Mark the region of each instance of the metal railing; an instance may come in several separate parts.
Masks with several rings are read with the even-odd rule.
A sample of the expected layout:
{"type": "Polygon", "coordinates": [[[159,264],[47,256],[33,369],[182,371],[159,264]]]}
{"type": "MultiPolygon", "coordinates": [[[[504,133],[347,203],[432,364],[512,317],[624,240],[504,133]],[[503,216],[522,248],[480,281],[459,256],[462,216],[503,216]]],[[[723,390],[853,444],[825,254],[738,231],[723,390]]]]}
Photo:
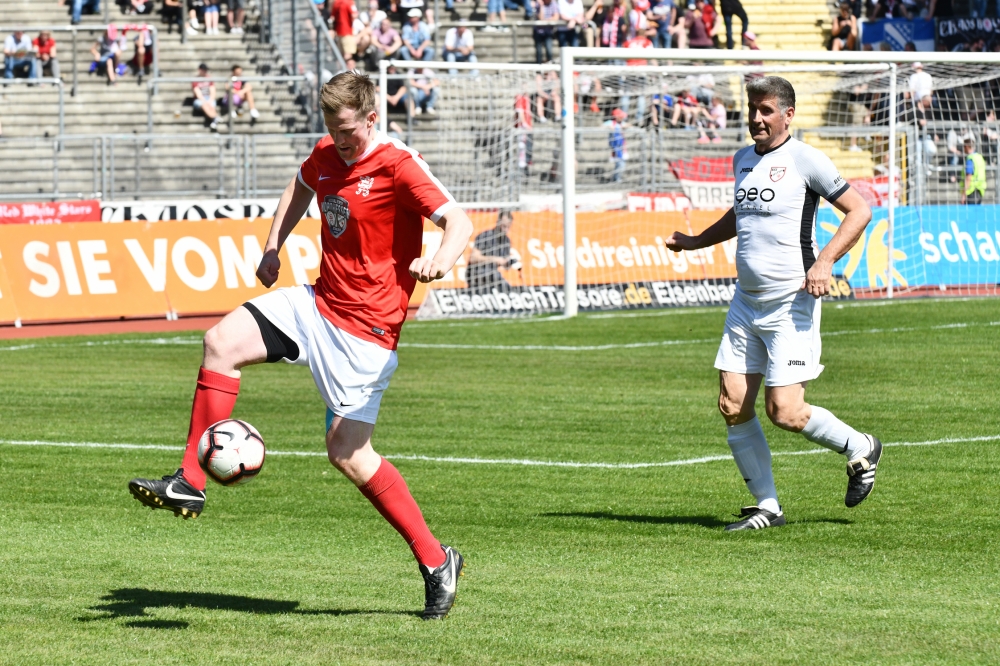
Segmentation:
{"type": "Polygon", "coordinates": [[[201,134],[90,134],[52,138],[0,138],[0,162],[15,170],[0,172],[0,201],[33,201],[85,198],[127,198],[131,199],[172,197],[227,198],[275,196],[282,192],[323,134],[201,134]]]}
{"type": "MultiPolygon", "coordinates": [[[[103,25],[78,25],[30,26],[30,32],[38,32],[71,33],[71,57],[72,77],[71,96],[75,96],[78,88],[78,40],[77,36],[79,32],[92,33],[101,33],[106,32],[109,24],[103,25]]],[[[159,38],[158,29],[152,25],[140,23],[122,23],[121,25],[113,24],[119,30],[124,28],[129,31],[147,29],[150,33],[152,41],[151,49],[153,54],[151,66],[153,76],[159,76],[159,38]]],[[[28,31],[23,27],[0,26],[0,34],[8,34],[16,29],[28,31]]],[[[107,7],[111,0],[105,0],[105,20],[107,20],[107,7]]],[[[182,36],[185,26],[182,25],[182,36]]],[[[138,63],[141,68],[143,63],[138,63]]]]}
{"type": "MultiPolygon", "coordinates": [[[[490,27],[509,29],[509,34],[511,38],[512,56],[512,63],[520,63],[518,52],[518,27],[549,27],[556,29],[567,26],[567,22],[562,20],[552,21],[528,20],[521,21],[494,22],[478,21],[437,21],[437,27],[432,38],[437,54],[443,56],[442,52],[438,50],[438,35],[450,28],[462,26],[471,29],[490,27]]],[[[596,30],[596,25],[592,21],[587,24],[596,30]]]]}
{"type": "Polygon", "coordinates": [[[55,78],[15,79],[0,79],[0,86],[21,85],[29,86],[38,85],[52,85],[57,87],[58,91],[58,120],[59,136],[61,137],[65,131],[65,114],[64,91],[64,85],[61,79],[55,78]]]}
{"type": "Polygon", "coordinates": [[[322,131],[323,125],[322,115],[318,111],[321,86],[332,76],[347,69],[347,63],[330,34],[322,15],[311,0],[257,0],[260,24],[259,37],[261,42],[273,45],[284,64],[284,71],[292,75],[303,76],[308,85],[303,85],[303,95],[307,90],[311,108],[310,121],[315,130],[322,131]]]}
{"type": "Polygon", "coordinates": [[[309,79],[304,76],[241,76],[239,77],[214,78],[208,77],[155,77],[147,81],[147,133],[153,134],[153,99],[158,93],[159,86],[166,84],[188,84],[198,82],[210,82],[214,84],[226,84],[227,111],[229,132],[232,133],[232,114],[228,112],[232,110],[231,96],[233,93],[231,84],[235,82],[285,82],[292,83],[305,82],[309,79]]]}

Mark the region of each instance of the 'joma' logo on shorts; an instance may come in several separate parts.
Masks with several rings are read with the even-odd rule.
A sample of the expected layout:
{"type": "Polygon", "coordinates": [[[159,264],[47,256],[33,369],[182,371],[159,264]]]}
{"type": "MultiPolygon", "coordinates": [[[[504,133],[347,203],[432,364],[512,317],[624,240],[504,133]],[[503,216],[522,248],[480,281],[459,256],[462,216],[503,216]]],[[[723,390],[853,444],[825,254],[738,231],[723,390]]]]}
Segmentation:
{"type": "Polygon", "coordinates": [[[788,363],[789,366],[804,366],[807,364],[803,361],[797,360],[789,360],[788,363]]]}

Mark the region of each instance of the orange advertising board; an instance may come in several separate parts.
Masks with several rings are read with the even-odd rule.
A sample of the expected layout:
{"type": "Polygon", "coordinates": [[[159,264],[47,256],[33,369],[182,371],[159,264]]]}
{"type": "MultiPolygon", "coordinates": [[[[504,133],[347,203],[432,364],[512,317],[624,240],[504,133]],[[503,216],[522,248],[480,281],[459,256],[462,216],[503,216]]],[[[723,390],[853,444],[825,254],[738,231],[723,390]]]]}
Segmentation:
{"type": "MultiPolygon", "coordinates": [[[[225,312],[266,291],[254,277],[271,220],[225,220],[114,224],[64,224],[56,226],[6,225],[0,228],[0,254],[8,284],[0,283],[0,320],[10,321],[9,308],[23,321],[42,321],[198,314],[225,312]]],[[[280,253],[282,264],[278,287],[315,281],[320,263],[319,220],[305,219],[299,224],[280,253]]]]}
{"type": "MultiPolygon", "coordinates": [[[[271,223],[269,217],[246,220],[130,222],[120,224],[0,225],[0,323],[165,316],[223,313],[266,291],[256,280],[255,273],[271,223]]],[[[675,228],[694,235],[716,221],[719,212],[697,211],[679,212],[614,212],[577,214],[577,260],[579,285],[638,282],[709,280],[735,277],[735,240],[705,251],[674,253],[666,250],[662,241],[675,228]]],[[[520,262],[501,273],[514,288],[563,284],[562,222],[559,213],[517,213],[509,234],[513,256],[520,262]]],[[[282,264],[278,287],[314,282],[319,275],[321,220],[308,218],[301,221],[280,252],[282,264]]],[[[443,289],[464,289],[468,250],[450,273],[430,286],[443,289]]],[[[441,245],[443,230],[425,220],[424,254],[431,257],[441,245]]],[[[472,212],[476,235],[494,226],[497,213],[472,212]]],[[[409,304],[417,306],[424,302],[428,286],[418,284],[409,304]]]]}
{"type": "MultiPolygon", "coordinates": [[[[666,281],[735,278],[735,239],[711,248],[690,252],[673,253],[665,249],[664,240],[674,230],[693,235],[699,233],[719,219],[720,211],[694,211],[673,212],[590,212],[577,214],[577,280],[580,285],[660,280],[666,281]]],[[[512,286],[559,285],[563,283],[564,255],[561,215],[554,213],[530,213],[516,212],[509,234],[512,256],[520,259],[520,265],[500,272],[512,286]]],[[[438,288],[460,288],[465,286],[464,271],[469,255],[467,251],[454,270],[431,286],[438,288]]],[[[425,221],[425,253],[432,254],[440,244],[441,230],[425,221]]],[[[474,236],[494,226],[497,213],[471,213],[475,228],[474,236]]]]}

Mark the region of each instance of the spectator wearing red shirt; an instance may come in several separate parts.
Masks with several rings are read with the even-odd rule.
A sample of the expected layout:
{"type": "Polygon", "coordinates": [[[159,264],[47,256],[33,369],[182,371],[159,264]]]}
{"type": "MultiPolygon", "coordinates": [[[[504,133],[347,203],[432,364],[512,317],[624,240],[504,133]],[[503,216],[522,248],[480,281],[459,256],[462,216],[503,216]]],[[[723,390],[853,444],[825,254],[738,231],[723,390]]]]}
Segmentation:
{"type": "Polygon", "coordinates": [[[718,48],[719,44],[716,32],[716,26],[718,18],[718,14],[715,10],[714,6],[710,0],[696,0],[696,6],[701,12],[702,21],[704,22],[706,33],[712,42],[713,47],[718,48]]]}
{"type": "Polygon", "coordinates": [[[199,65],[197,76],[199,80],[192,82],[192,90],[194,98],[193,106],[196,110],[200,110],[210,122],[209,128],[213,131],[217,131],[218,125],[218,111],[216,103],[216,88],[214,83],[209,77],[209,69],[207,64],[203,63],[199,65]]]}
{"type": "Polygon", "coordinates": [[[354,14],[357,10],[354,0],[335,0],[332,6],[331,15],[335,40],[343,56],[347,62],[348,70],[355,68],[355,56],[357,52],[357,42],[353,31],[354,14]]]}
{"type": "Polygon", "coordinates": [[[56,43],[49,31],[41,31],[38,37],[33,40],[33,45],[40,64],[41,74],[44,75],[44,70],[48,69],[52,78],[60,78],[60,73],[56,43]]]}

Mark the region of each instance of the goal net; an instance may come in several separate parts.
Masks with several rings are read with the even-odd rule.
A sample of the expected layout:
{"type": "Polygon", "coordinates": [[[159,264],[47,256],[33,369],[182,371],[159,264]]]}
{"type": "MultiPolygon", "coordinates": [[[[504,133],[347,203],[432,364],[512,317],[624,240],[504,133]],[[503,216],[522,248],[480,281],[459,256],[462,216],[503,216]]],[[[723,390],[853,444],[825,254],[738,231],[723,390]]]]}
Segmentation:
{"type": "MultiPolygon", "coordinates": [[[[928,294],[995,294],[1000,277],[1000,222],[997,217],[997,122],[994,110],[1000,75],[997,63],[941,62],[958,54],[931,55],[918,66],[885,62],[822,62],[826,54],[741,53],[748,61],[721,60],[733,53],[646,49],[566,49],[561,64],[545,66],[427,63],[383,66],[381,88],[399,94],[398,81],[414,91],[422,81],[436,81],[433,104],[422,92],[382,113],[404,140],[424,155],[434,172],[472,214],[476,227],[475,241],[454,271],[425,295],[420,317],[491,316],[721,304],[731,299],[735,283],[735,240],[697,252],[670,253],[662,242],[674,229],[694,235],[716,221],[735,199],[732,155],[747,143],[745,82],[766,73],[787,77],[798,93],[792,135],[822,150],[873,208],[873,220],[862,239],[835,267],[831,298],[857,298],[928,294]],[[971,136],[987,182],[976,176],[981,205],[962,205],[966,185],[964,139],[971,136]]],[[[816,240],[821,248],[837,230],[841,215],[825,202],[817,213],[816,240]]],[[[428,254],[440,240],[440,232],[429,225],[425,233],[428,254]]]]}

